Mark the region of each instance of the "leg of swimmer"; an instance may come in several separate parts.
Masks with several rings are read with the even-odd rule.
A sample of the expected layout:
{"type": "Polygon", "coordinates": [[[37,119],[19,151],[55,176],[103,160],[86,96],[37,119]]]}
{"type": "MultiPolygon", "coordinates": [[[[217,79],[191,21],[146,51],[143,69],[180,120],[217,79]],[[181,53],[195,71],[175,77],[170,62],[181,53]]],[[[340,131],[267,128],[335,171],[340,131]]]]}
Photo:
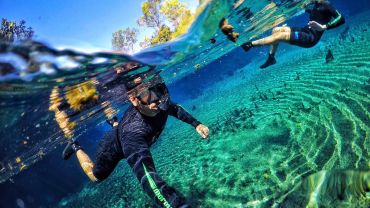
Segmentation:
{"type": "Polygon", "coordinates": [[[276,63],[275,54],[278,47],[278,44],[275,44],[271,45],[270,51],[268,55],[268,57],[264,64],[263,64],[259,67],[262,69],[272,65],[276,63]]]}
{"type": "MultiPolygon", "coordinates": [[[[277,50],[279,42],[275,42],[277,43],[271,45],[270,53],[269,54],[267,59],[265,63],[260,66],[261,69],[265,68],[272,65],[276,64],[275,54],[277,50]]],[[[275,32],[274,35],[273,35],[276,40],[281,41],[289,41],[290,39],[290,32],[275,32]]],[[[291,29],[289,28],[288,28],[289,30],[291,29]]]]}
{"type": "Polygon", "coordinates": [[[271,45],[270,50],[270,54],[274,56],[278,48],[279,43],[278,45],[278,43],[276,44],[271,45]]]}
{"type": "Polygon", "coordinates": [[[80,164],[80,165],[85,173],[89,178],[90,180],[94,182],[98,181],[98,179],[94,176],[93,172],[94,164],[88,155],[81,149],[79,149],[78,151],[77,149],[76,155],[80,164]]]}
{"type": "Polygon", "coordinates": [[[276,27],[272,30],[272,34],[280,32],[289,32],[290,33],[291,32],[291,28],[286,26],[281,26],[283,27],[276,27]]]}
{"type": "MultiPolygon", "coordinates": [[[[93,176],[100,182],[104,180],[109,177],[116,167],[120,160],[124,159],[124,155],[122,151],[121,145],[119,143],[118,138],[119,134],[119,130],[115,128],[107,132],[104,136],[99,142],[96,152],[96,158],[95,158],[92,170],[93,176]]],[[[84,161],[85,162],[90,162],[86,158],[88,156],[82,152],[77,154],[80,160],[81,158],[80,162],[84,161]]],[[[90,169],[86,169],[87,172],[90,173],[90,169]]]]}
{"type": "MultiPolygon", "coordinates": [[[[291,28],[286,26],[282,26],[284,27],[277,27],[272,30],[272,34],[270,36],[263,38],[250,42],[251,41],[246,42],[240,46],[243,48],[243,50],[248,51],[253,47],[257,46],[270,45],[278,44],[280,41],[284,41],[288,42],[290,39],[291,28]]],[[[276,52],[277,47],[273,48],[276,52]]]]}
{"type": "Polygon", "coordinates": [[[149,147],[145,148],[142,144],[136,145],[132,143],[130,144],[125,144],[123,147],[125,154],[128,155],[127,160],[128,163],[141,184],[143,189],[158,206],[167,208],[172,207],[174,208],[179,207],[187,207],[185,201],[176,191],[176,190],[169,186],[159,177],[155,168],[151,153],[150,152],[149,147]]]}
{"type": "Polygon", "coordinates": [[[240,46],[244,49],[243,50],[247,52],[248,51],[253,47],[267,45],[274,45],[279,43],[282,39],[284,37],[281,32],[276,32],[271,35],[267,37],[250,42],[250,41],[243,44],[240,46]]]}
{"type": "Polygon", "coordinates": [[[93,181],[97,181],[97,180],[94,175],[93,176],[92,170],[94,166],[93,162],[91,160],[88,155],[84,152],[82,148],[77,141],[69,141],[64,150],[63,151],[62,156],[64,160],[68,160],[74,153],[76,153],[78,160],[82,168],[85,173],[89,178],[89,179],[93,181]]]}
{"type": "Polygon", "coordinates": [[[289,41],[290,37],[290,33],[286,32],[277,32],[267,37],[257,40],[253,41],[252,44],[254,46],[270,45],[277,44],[281,41],[289,41]]]}

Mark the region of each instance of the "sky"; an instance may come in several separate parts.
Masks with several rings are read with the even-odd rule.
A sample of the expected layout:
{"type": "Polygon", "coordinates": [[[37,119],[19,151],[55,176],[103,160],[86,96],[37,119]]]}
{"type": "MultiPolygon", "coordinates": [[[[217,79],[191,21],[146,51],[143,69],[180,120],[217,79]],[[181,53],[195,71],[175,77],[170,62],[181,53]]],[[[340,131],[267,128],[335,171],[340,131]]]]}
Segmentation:
{"type": "MultiPolygon", "coordinates": [[[[112,33],[120,29],[128,27],[134,27],[139,28],[136,21],[141,15],[141,5],[144,0],[0,0],[0,18],[6,18],[13,21],[25,20],[27,26],[31,26],[35,32],[35,39],[40,40],[56,48],[73,48],[90,52],[92,51],[111,50],[111,43],[112,33]]],[[[198,0],[180,0],[186,3],[191,10],[194,12],[198,4],[198,0]]],[[[143,40],[145,36],[150,37],[153,31],[149,29],[141,30],[138,39],[143,40]]]]}

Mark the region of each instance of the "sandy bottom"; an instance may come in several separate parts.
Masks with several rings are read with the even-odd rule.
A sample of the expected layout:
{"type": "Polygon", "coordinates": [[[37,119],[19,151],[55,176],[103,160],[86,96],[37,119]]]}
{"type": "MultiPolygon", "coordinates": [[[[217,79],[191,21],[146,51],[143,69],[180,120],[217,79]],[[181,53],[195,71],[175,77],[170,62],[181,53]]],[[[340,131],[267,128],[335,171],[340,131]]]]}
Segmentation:
{"type": "MultiPolygon", "coordinates": [[[[159,140],[152,149],[158,172],[166,182],[183,194],[194,207],[269,207],[275,205],[283,207],[304,207],[309,205],[309,198],[312,190],[302,188],[301,181],[308,176],[323,170],[333,170],[344,169],[369,171],[370,167],[369,153],[370,149],[370,32],[369,14],[363,14],[351,20],[350,29],[347,33],[342,32],[344,27],[335,32],[326,32],[324,41],[311,49],[302,49],[294,48],[294,53],[276,55],[279,63],[265,70],[257,69],[264,60],[257,60],[241,69],[232,76],[214,85],[211,90],[206,90],[203,95],[192,101],[183,105],[201,121],[210,127],[211,137],[209,141],[203,141],[191,127],[178,121],[171,120],[159,140]],[[325,57],[329,48],[333,53],[335,59],[326,64],[325,57]],[[289,196],[297,191],[301,191],[300,198],[289,196]],[[331,34],[336,34],[334,38],[329,38],[331,34]],[[198,106],[191,111],[193,105],[198,106]]],[[[60,202],[59,207],[151,207],[152,203],[139,186],[126,162],[122,161],[110,178],[98,185],[89,184],[79,193],[60,202]]],[[[370,194],[364,195],[316,201],[322,206],[349,207],[370,207],[370,194]]]]}

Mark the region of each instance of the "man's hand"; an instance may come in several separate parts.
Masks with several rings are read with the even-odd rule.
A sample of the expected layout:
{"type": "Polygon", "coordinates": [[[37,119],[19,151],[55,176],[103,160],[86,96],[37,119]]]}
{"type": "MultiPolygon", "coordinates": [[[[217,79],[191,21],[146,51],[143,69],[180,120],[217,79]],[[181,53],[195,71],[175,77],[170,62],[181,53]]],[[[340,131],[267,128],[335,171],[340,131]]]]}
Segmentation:
{"type": "Polygon", "coordinates": [[[208,136],[209,135],[209,131],[208,127],[202,124],[200,124],[196,127],[196,131],[201,135],[203,139],[206,139],[208,136]]]}
{"type": "Polygon", "coordinates": [[[133,95],[129,95],[129,99],[133,106],[135,107],[139,106],[140,102],[139,104],[140,101],[134,96],[133,95]]]}
{"type": "Polygon", "coordinates": [[[134,84],[141,84],[142,82],[142,78],[140,77],[138,77],[134,79],[134,84]]]}
{"type": "Polygon", "coordinates": [[[308,25],[309,27],[310,28],[311,28],[317,31],[323,31],[327,29],[326,25],[322,25],[315,21],[309,21],[308,25]]]}
{"type": "Polygon", "coordinates": [[[157,112],[158,108],[158,107],[156,103],[152,103],[149,105],[149,109],[154,110],[156,110],[157,112]]]}

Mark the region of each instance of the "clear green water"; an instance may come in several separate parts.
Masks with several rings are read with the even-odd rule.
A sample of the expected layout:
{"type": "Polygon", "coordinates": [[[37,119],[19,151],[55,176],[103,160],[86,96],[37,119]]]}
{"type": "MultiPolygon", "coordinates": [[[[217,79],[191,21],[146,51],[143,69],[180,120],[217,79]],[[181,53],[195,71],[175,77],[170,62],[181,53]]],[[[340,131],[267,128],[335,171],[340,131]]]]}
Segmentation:
{"type": "MultiPolygon", "coordinates": [[[[228,15],[241,34],[240,43],[260,35],[281,21],[281,14],[285,14],[284,21],[289,20],[298,7],[268,7],[269,1],[244,1],[240,8],[250,7],[255,17],[238,23],[243,13],[237,13],[237,9],[232,10],[234,1],[214,1],[197,22],[189,34],[202,34],[198,37],[186,36],[182,40],[152,49],[146,52],[161,51],[160,58],[143,53],[134,57],[148,64],[159,64],[164,70],[162,74],[168,84],[174,84],[184,78],[198,73],[211,62],[222,56],[228,68],[235,69],[234,73],[224,75],[222,79],[214,80],[196,96],[180,103],[191,113],[210,128],[210,141],[203,141],[191,127],[173,119],[169,121],[160,139],[151,149],[159,175],[168,183],[184,195],[192,206],[197,207],[370,207],[369,189],[370,149],[370,42],[370,12],[363,12],[346,19],[349,30],[344,26],[334,31],[326,32],[322,41],[315,48],[305,49],[289,46],[282,47],[277,56],[278,63],[262,71],[258,67],[266,57],[254,51],[250,63],[236,69],[231,54],[243,56],[244,52],[236,53],[230,52],[237,46],[227,41],[217,29],[219,17],[228,15]],[[328,48],[333,52],[334,60],[329,63],[324,63],[328,48]],[[339,197],[338,187],[348,187],[345,196],[339,197]],[[217,45],[211,45],[207,40],[216,33],[217,45]]],[[[128,61],[124,57],[109,55],[108,66],[97,67],[90,70],[63,74],[51,78],[37,77],[34,82],[9,82],[2,85],[1,98],[6,100],[2,102],[1,118],[2,130],[2,144],[7,152],[2,163],[14,165],[14,170],[1,172],[3,177],[26,174],[33,163],[42,163],[44,155],[38,154],[40,150],[49,155],[66,140],[53,119],[55,114],[48,111],[50,90],[57,85],[61,87],[80,83],[87,76],[99,76],[115,63],[128,61]],[[15,134],[20,139],[30,135],[29,148],[8,143],[15,134]],[[29,124],[20,119],[23,112],[34,112],[36,122],[29,124]],[[14,160],[19,154],[28,167],[20,172],[22,166],[14,160]],[[15,103],[22,104],[19,108],[8,107],[15,103]],[[37,104],[29,100],[40,97],[37,104]],[[57,80],[62,77],[66,78],[62,83],[57,80]],[[37,127],[37,123],[41,123],[41,128],[37,127]]],[[[142,190],[126,162],[122,161],[111,176],[100,184],[87,183],[80,191],[62,199],[59,203],[46,206],[76,207],[153,207],[152,203],[142,190]]],[[[75,137],[89,130],[85,125],[96,125],[105,119],[103,113],[97,113],[78,126],[75,137]]],[[[94,57],[85,57],[87,62],[91,61],[94,57]]],[[[213,72],[209,70],[210,80],[213,72]]]]}
{"type": "MultiPolygon", "coordinates": [[[[271,199],[282,202],[276,205],[284,207],[304,207],[308,204],[309,188],[306,192],[298,189],[306,194],[296,198],[286,198],[285,194],[298,184],[302,178],[322,170],[348,169],[357,170],[369,170],[370,131],[369,126],[369,95],[370,59],[369,42],[370,36],[361,32],[370,26],[365,20],[370,17],[370,13],[364,13],[351,20],[353,24],[351,34],[343,39],[338,37],[326,38],[325,42],[310,50],[298,49],[284,55],[279,55],[279,63],[265,71],[257,69],[263,59],[257,59],[230,77],[213,85],[210,89],[203,91],[201,97],[182,104],[189,110],[195,104],[197,108],[190,111],[211,128],[211,138],[209,142],[205,142],[189,127],[176,120],[168,124],[160,140],[152,149],[159,173],[167,182],[175,187],[188,198],[195,207],[271,207],[271,199]],[[334,61],[326,65],[325,58],[328,47],[334,51],[334,61]],[[261,100],[261,95],[267,95],[267,100],[261,100]]],[[[151,203],[142,191],[126,163],[122,162],[113,175],[108,181],[98,185],[87,185],[80,193],[61,202],[60,207],[77,207],[85,205],[86,201],[99,207],[149,207],[151,203]],[[102,192],[111,194],[102,196],[102,192]]],[[[321,207],[369,207],[370,201],[369,196],[352,201],[322,201],[321,207]]]]}

